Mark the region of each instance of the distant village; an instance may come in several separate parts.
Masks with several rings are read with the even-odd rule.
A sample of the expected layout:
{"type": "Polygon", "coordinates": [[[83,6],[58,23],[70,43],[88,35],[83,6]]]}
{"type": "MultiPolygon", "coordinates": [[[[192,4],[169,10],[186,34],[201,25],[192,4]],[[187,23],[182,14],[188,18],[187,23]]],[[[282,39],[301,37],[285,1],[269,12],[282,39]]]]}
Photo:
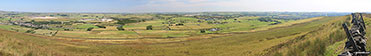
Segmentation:
{"type": "MultiPolygon", "coordinates": [[[[80,24],[78,23],[85,24],[98,24],[104,22],[111,22],[115,20],[113,19],[104,18],[100,19],[81,19],[77,21],[35,21],[35,19],[60,19],[56,17],[32,17],[31,19],[33,20],[29,21],[24,20],[24,18],[23,18],[20,20],[15,20],[9,19],[8,22],[1,22],[1,24],[12,25],[16,25],[30,28],[39,29],[45,29],[54,28],[51,26],[48,25],[55,24],[80,24]],[[88,21],[93,21],[91,22],[88,21]]],[[[53,26],[56,27],[64,27],[62,26],[53,26]]]]}

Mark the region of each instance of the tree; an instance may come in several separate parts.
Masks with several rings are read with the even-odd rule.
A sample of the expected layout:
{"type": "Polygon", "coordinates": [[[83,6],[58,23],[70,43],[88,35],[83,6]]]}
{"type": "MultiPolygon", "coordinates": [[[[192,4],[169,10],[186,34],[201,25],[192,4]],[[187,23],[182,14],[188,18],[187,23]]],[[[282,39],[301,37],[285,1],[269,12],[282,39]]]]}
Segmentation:
{"type": "Polygon", "coordinates": [[[257,20],[264,22],[271,22],[276,21],[270,18],[260,18],[257,20]]]}
{"type": "Polygon", "coordinates": [[[36,20],[31,20],[31,23],[34,23],[35,21],[36,20]]]}
{"type": "Polygon", "coordinates": [[[60,16],[64,16],[62,17],[69,16],[65,14],[61,14],[60,16]]]}
{"type": "Polygon", "coordinates": [[[58,30],[53,34],[51,35],[54,36],[60,31],[58,30]]]}
{"type": "Polygon", "coordinates": [[[150,25],[145,28],[148,30],[153,30],[152,26],[153,27],[154,26],[150,25]]]}
{"type": "Polygon", "coordinates": [[[117,25],[117,29],[121,31],[122,31],[126,30],[123,28],[123,25],[119,25],[118,27],[117,25]]]}
{"type": "Polygon", "coordinates": [[[74,31],[72,29],[68,28],[64,28],[64,31],[74,31]]]}
{"type": "Polygon", "coordinates": [[[203,30],[200,30],[201,33],[205,33],[207,31],[203,30]]]}
{"type": "Polygon", "coordinates": [[[88,17],[90,15],[82,15],[82,17],[88,17]]]}
{"type": "Polygon", "coordinates": [[[11,17],[8,21],[9,22],[13,22],[11,21],[12,19],[11,17]]]}
{"type": "Polygon", "coordinates": [[[50,20],[49,24],[55,24],[56,22],[54,20],[50,20]]]}
{"type": "Polygon", "coordinates": [[[203,23],[201,22],[203,21],[199,20],[196,22],[203,23]]]}
{"type": "Polygon", "coordinates": [[[183,26],[185,24],[181,23],[177,23],[179,24],[176,24],[176,26],[183,26]]]}
{"type": "Polygon", "coordinates": [[[32,30],[27,30],[26,33],[32,33],[33,34],[37,32],[33,30],[32,30]]]}
{"type": "Polygon", "coordinates": [[[118,24],[124,25],[128,23],[135,23],[139,21],[134,20],[129,20],[131,19],[135,19],[137,17],[131,18],[120,18],[110,17],[113,19],[119,21],[115,23],[118,24]]]}
{"type": "Polygon", "coordinates": [[[100,28],[102,28],[106,29],[106,26],[98,25],[94,25],[100,28]]]}
{"type": "Polygon", "coordinates": [[[167,28],[166,26],[167,30],[171,30],[171,29],[168,25],[167,28]]]}
{"type": "Polygon", "coordinates": [[[92,31],[94,28],[95,27],[90,27],[86,30],[88,31],[92,31]]]}

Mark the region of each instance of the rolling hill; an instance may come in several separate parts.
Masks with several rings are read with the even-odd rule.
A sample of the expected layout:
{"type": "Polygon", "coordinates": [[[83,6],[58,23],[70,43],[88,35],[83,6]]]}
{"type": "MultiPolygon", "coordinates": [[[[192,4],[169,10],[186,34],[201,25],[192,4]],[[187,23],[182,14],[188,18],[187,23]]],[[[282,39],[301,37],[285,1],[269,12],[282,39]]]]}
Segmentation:
{"type": "MultiPolygon", "coordinates": [[[[85,42],[81,42],[81,40],[69,40],[52,37],[22,33],[4,30],[0,30],[0,54],[5,56],[9,55],[22,56],[76,56],[89,55],[98,56],[96,55],[105,56],[148,56],[268,56],[300,56],[304,55],[311,56],[320,56],[327,55],[332,56],[337,54],[341,52],[345,38],[345,33],[342,31],[341,24],[349,21],[351,16],[336,16],[334,17],[318,17],[300,20],[299,21],[282,24],[276,26],[272,26],[243,33],[235,33],[223,36],[219,36],[214,38],[204,39],[199,39],[190,41],[176,42],[167,43],[145,44],[141,43],[135,44],[113,44],[105,43],[85,42]]],[[[366,22],[370,22],[370,17],[366,16],[366,22]]],[[[371,31],[369,28],[368,31],[371,31]]],[[[366,36],[370,36],[369,34],[366,36]]]]}

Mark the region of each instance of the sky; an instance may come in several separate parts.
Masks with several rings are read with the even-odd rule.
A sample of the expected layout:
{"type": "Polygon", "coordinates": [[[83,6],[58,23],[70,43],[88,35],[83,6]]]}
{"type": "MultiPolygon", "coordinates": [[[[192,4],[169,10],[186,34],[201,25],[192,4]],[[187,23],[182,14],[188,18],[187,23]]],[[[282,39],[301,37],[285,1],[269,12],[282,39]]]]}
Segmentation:
{"type": "Polygon", "coordinates": [[[9,11],[32,12],[103,12],[114,13],[137,12],[244,12],[248,11],[253,12],[274,12],[272,11],[281,12],[371,12],[371,0],[0,0],[0,10],[5,11],[9,11]]]}

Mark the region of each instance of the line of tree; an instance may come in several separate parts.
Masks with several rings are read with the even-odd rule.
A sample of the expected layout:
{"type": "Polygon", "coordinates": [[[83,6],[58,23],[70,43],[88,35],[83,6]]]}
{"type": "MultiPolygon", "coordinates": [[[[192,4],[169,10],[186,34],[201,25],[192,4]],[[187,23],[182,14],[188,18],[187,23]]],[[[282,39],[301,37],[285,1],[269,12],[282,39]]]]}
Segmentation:
{"type": "Polygon", "coordinates": [[[106,29],[106,26],[98,25],[94,25],[97,26],[98,28],[102,28],[106,29]]]}
{"type": "Polygon", "coordinates": [[[153,26],[151,25],[150,25],[145,28],[148,30],[153,30],[153,26]]]}
{"type": "Polygon", "coordinates": [[[120,18],[110,17],[113,19],[119,21],[115,23],[117,24],[124,25],[130,23],[135,23],[139,21],[135,20],[131,20],[131,18],[120,18]]]}
{"type": "Polygon", "coordinates": [[[90,27],[86,30],[88,31],[92,31],[94,28],[95,27],[90,27]]]}
{"type": "Polygon", "coordinates": [[[118,27],[117,25],[117,30],[122,31],[126,30],[123,28],[123,25],[119,25],[118,27]]]}

